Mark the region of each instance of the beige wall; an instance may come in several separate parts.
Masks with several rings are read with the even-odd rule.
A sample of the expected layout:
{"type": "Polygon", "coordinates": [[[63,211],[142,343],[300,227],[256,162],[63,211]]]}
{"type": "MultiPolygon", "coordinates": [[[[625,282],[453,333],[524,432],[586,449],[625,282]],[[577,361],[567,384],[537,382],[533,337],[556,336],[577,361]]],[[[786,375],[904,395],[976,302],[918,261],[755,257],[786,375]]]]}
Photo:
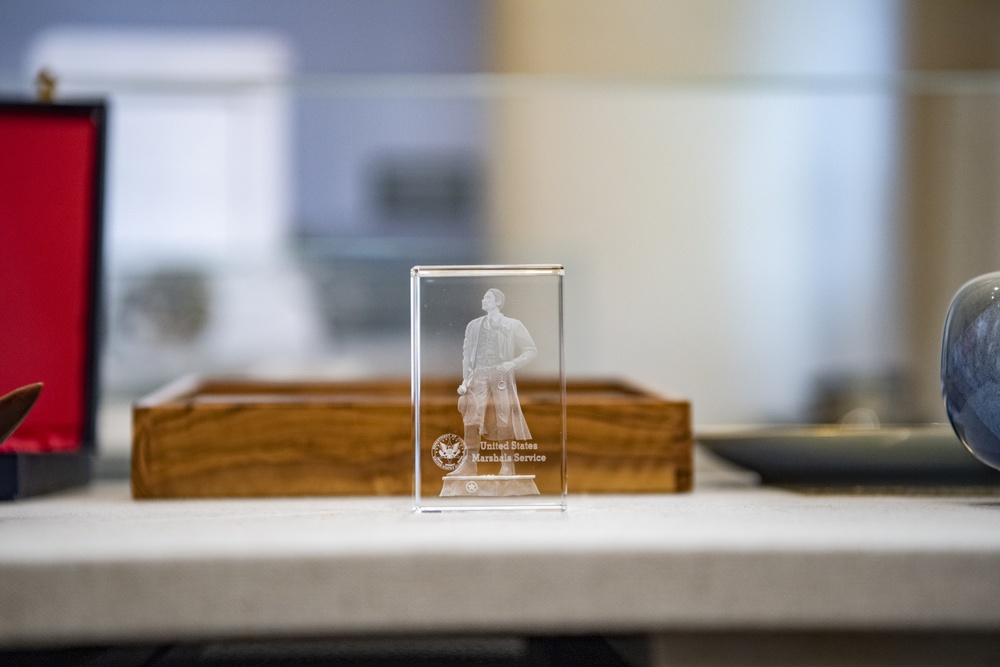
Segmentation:
{"type": "Polygon", "coordinates": [[[879,373],[902,365],[895,248],[888,220],[893,220],[895,99],[890,95],[860,91],[832,93],[801,84],[755,79],[717,80],[742,75],[848,75],[887,71],[894,68],[896,5],[888,2],[575,2],[566,1],[498,2],[496,17],[497,62],[500,72],[533,75],[534,88],[501,97],[495,106],[491,186],[492,233],[499,262],[553,261],[566,263],[567,366],[571,374],[616,373],[692,398],[698,423],[748,422],[801,417],[818,376],[832,372],[879,373]]]}
{"type": "MultiPolygon", "coordinates": [[[[960,83],[946,94],[936,92],[909,98],[901,127],[901,161],[905,174],[900,242],[907,260],[902,270],[908,303],[904,342],[914,373],[917,390],[914,397],[918,414],[925,419],[945,420],[939,392],[939,366],[941,339],[948,303],[962,284],[979,274],[1000,270],[1000,90],[994,85],[991,91],[960,83]]],[[[963,0],[959,2],[909,2],[901,18],[905,39],[902,47],[904,68],[916,70],[969,72],[995,72],[1000,66],[1000,3],[990,0],[963,0]]]]}

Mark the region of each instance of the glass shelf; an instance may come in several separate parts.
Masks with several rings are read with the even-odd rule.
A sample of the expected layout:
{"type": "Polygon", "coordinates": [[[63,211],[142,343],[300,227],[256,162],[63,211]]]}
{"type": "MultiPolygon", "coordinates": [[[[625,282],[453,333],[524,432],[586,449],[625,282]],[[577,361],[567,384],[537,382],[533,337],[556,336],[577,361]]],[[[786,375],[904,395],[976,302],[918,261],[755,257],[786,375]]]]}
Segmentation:
{"type": "MultiPolygon", "coordinates": [[[[838,74],[758,74],[643,76],[591,76],[528,74],[372,74],[304,75],[276,78],[219,79],[207,77],[203,79],[58,77],[58,87],[74,91],[183,95],[214,95],[274,92],[303,97],[418,98],[457,98],[492,99],[511,97],[607,93],[647,93],[676,94],[705,92],[740,93],[846,94],[871,93],[905,96],[918,95],[942,95],[949,96],[1000,94],[1000,70],[938,70],[880,73],[838,74]]],[[[33,82],[21,74],[0,72],[0,88],[10,93],[30,94],[33,82]]]]}

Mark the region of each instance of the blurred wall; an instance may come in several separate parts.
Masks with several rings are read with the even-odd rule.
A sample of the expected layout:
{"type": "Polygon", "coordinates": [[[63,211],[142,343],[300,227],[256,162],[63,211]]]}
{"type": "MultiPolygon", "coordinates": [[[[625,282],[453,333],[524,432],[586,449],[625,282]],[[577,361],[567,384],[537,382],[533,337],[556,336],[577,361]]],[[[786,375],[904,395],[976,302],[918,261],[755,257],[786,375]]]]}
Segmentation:
{"type": "Polygon", "coordinates": [[[907,308],[905,348],[911,362],[916,390],[913,397],[918,418],[930,421],[946,420],[940,393],[939,368],[943,327],[950,300],[963,284],[977,275],[1000,270],[1000,90],[995,86],[976,86],[977,75],[995,73],[1000,66],[1000,3],[989,0],[961,0],[954,2],[921,1],[905,3],[901,19],[903,36],[901,55],[905,69],[956,74],[955,84],[942,90],[933,90],[908,98],[901,127],[904,173],[901,245],[905,248],[906,264],[900,268],[907,308]]]}
{"type": "MultiPolygon", "coordinates": [[[[397,232],[364,210],[372,160],[390,154],[421,161],[437,150],[487,154],[490,260],[566,263],[567,362],[571,374],[620,374],[693,399],[698,423],[815,418],[818,395],[869,386],[898,400],[889,415],[939,420],[937,372],[941,324],[949,297],[963,281],[1000,263],[997,94],[948,86],[914,91],[897,77],[911,69],[997,69],[999,4],[982,0],[942,2],[894,0],[687,0],[611,3],[592,0],[429,0],[419,3],[306,0],[208,0],[140,1],[0,0],[0,83],[8,90],[30,91],[26,55],[42,33],[55,27],[246,33],[263,30],[288,41],[295,75],[305,77],[293,100],[289,230],[333,235],[337,252],[355,252],[318,290],[326,305],[337,287],[346,295],[327,319],[363,320],[350,306],[384,302],[406,276],[371,259],[386,246],[347,241],[397,232]],[[324,87],[335,74],[471,74],[494,71],[510,75],[493,88],[480,79],[445,96],[403,84],[407,94],[343,95],[324,87]],[[367,270],[381,280],[375,290],[351,282],[367,270]]],[[[391,369],[406,372],[405,322],[386,323],[397,358],[380,349],[350,367],[364,373],[391,356],[391,369]]],[[[439,255],[451,232],[421,226],[395,247],[439,255]]],[[[386,307],[405,320],[405,307],[386,307]]],[[[478,245],[478,221],[468,232],[478,245]]]]}
{"type": "MultiPolygon", "coordinates": [[[[290,53],[289,71],[301,77],[340,75],[476,72],[488,66],[485,2],[460,0],[424,0],[418,3],[401,3],[388,0],[287,0],[279,3],[262,0],[136,0],[128,3],[115,0],[39,0],[32,2],[0,0],[0,89],[9,94],[30,94],[34,63],[29,56],[50,31],[121,33],[127,35],[155,34],[234,37],[262,34],[284,42],[290,53]]],[[[291,134],[295,143],[290,177],[293,216],[286,226],[312,233],[365,233],[375,222],[366,202],[365,178],[375,159],[398,152],[449,151],[475,152],[482,129],[477,121],[478,110],[463,101],[424,99],[401,96],[380,99],[355,95],[347,99],[328,96],[321,89],[313,94],[296,94],[293,100],[291,134]]],[[[144,63],[136,62],[130,70],[142,69],[144,63]]]]}
{"type": "Polygon", "coordinates": [[[672,2],[522,1],[499,1],[495,14],[496,56],[500,72],[534,75],[550,82],[528,95],[504,97],[494,110],[491,195],[493,243],[502,261],[563,261],[567,266],[567,365],[570,373],[627,375],[665,391],[691,397],[698,423],[803,419],[819,382],[828,375],[879,376],[903,365],[894,224],[898,170],[896,144],[898,101],[891,91],[856,85],[828,88],[826,82],[886,74],[896,69],[898,8],[895,2],[672,2]]]}

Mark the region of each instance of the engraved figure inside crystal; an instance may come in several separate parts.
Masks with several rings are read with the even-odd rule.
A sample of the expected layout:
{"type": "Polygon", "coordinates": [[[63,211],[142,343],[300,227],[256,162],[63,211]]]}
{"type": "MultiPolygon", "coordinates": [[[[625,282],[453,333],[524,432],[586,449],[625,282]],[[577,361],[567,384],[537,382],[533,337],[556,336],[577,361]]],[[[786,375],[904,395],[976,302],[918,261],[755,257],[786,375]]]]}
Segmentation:
{"type": "Polygon", "coordinates": [[[534,341],[522,322],[502,314],[506,299],[500,289],[490,288],[484,295],[480,306],[486,314],[470,321],[466,327],[462,355],[462,381],[458,388],[458,409],[463,418],[465,455],[458,466],[444,477],[441,496],[474,495],[514,496],[539,494],[533,475],[518,475],[515,470],[514,453],[532,438],[519,401],[515,373],[534,359],[538,352],[534,341]],[[484,474],[484,468],[494,469],[498,463],[498,473],[484,474]]]}

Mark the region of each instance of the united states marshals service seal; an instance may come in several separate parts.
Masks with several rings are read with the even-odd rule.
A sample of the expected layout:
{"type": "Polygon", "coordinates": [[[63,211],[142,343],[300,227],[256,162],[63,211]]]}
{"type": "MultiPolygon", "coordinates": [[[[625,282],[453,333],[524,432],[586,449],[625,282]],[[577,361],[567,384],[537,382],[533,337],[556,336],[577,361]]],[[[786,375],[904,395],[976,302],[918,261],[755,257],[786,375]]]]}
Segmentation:
{"type": "Polygon", "coordinates": [[[463,462],[467,455],[467,449],[463,438],[455,434],[449,433],[441,436],[436,439],[431,448],[431,452],[433,460],[437,466],[447,471],[454,470],[463,462]]]}

